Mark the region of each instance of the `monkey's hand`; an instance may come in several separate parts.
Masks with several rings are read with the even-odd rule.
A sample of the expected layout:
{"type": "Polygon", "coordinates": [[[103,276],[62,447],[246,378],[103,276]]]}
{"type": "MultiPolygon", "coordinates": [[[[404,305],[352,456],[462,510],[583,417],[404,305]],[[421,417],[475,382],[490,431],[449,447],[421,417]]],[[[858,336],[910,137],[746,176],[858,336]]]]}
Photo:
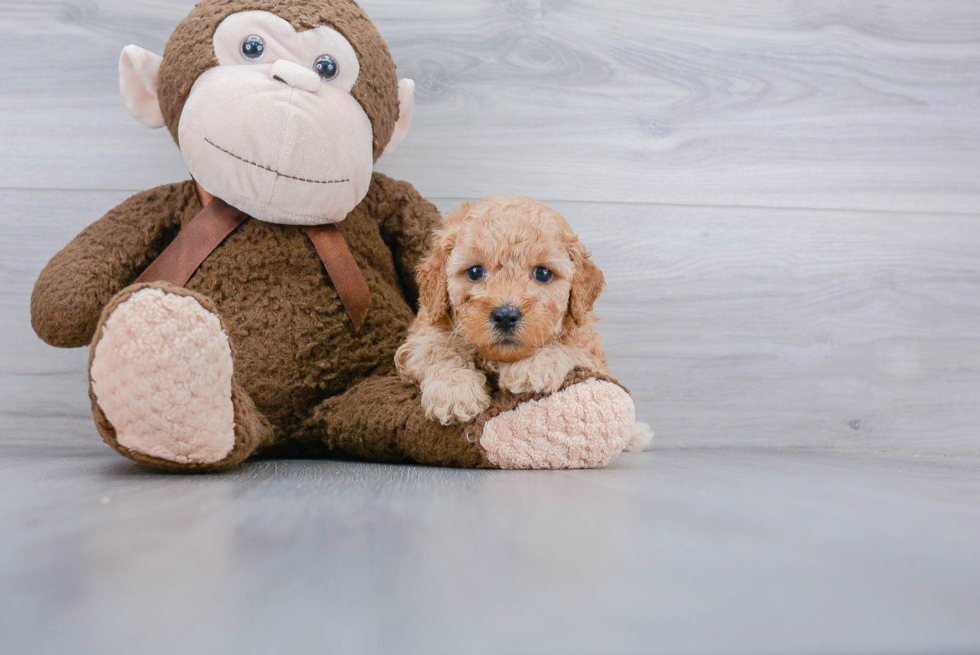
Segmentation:
{"type": "Polygon", "coordinates": [[[549,345],[543,347],[527,358],[513,362],[502,364],[500,368],[498,384],[503,389],[515,394],[524,393],[552,393],[558,390],[574,366],[574,361],[564,348],[558,345],[549,345]]]}
{"type": "Polygon", "coordinates": [[[421,402],[427,418],[438,421],[444,425],[469,422],[487,410],[491,400],[486,388],[486,379],[484,374],[478,370],[467,368],[452,368],[435,367],[423,377],[421,386],[422,392],[421,402]]]}
{"type": "Polygon", "coordinates": [[[47,264],[36,282],[31,301],[32,325],[39,337],[49,344],[60,347],[80,347],[91,343],[103,307],[118,291],[134,282],[141,271],[163,250],[179,231],[182,210],[196,193],[193,181],[158,187],[135,195],[86,228],[47,264]]]}

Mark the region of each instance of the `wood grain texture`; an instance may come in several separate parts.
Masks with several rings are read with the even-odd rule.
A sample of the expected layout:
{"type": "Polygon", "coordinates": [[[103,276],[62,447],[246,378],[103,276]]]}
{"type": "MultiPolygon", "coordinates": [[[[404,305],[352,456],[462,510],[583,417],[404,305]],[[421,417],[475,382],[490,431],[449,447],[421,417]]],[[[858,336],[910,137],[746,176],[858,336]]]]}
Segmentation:
{"type": "Polygon", "coordinates": [[[953,215],[906,215],[796,210],[727,210],[631,205],[556,203],[578,230],[608,277],[608,289],[596,305],[612,370],[634,389],[639,414],[658,428],[661,445],[718,445],[730,443],[777,446],[958,449],[980,452],[980,243],[976,217],[953,215]]]}
{"type": "MultiPolygon", "coordinates": [[[[606,350],[614,374],[633,390],[639,415],[656,427],[659,447],[735,445],[895,449],[980,452],[980,272],[980,234],[974,217],[942,214],[909,215],[851,212],[690,208],[600,203],[553,203],[572,223],[605,272],[609,286],[597,305],[606,350]]],[[[29,327],[28,302],[34,280],[47,259],[83,227],[126,197],[124,192],[0,191],[5,239],[0,244],[0,346],[4,351],[0,364],[0,434],[6,442],[76,445],[97,439],[91,420],[86,392],[86,353],[49,348],[38,340],[29,327]]],[[[448,212],[462,201],[446,199],[439,208],[448,212]]]]}
{"type": "MultiPolygon", "coordinates": [[[[415,126],[400,151],[382,163],[382,170],[413,180],[428,197],[480,196],[505,190],[552,200],[653,202],[667,204],[976,212],[980,166],[980,11],[974,1],[856,3],[848,1],[800,3],[789,0],[672,3],[667,1],[575,2],[465,0],[460,2],[367,0],[363,3],[389,41],[401,74],[419,82],[415,126]]],[[[184,165],[165,132],[148,132],[127,115],[118,96],[115,63],[122,46],[134,42],[157,51],[192,2],[112,0],[44,1],[11,0],[0,6],[9,52],[31,53],[0,73],[0,134],[5,156],[0,166],[0,186],[23,188],[88,188],[137,190],[184,177],[184,165]],[[70,64],[64,60],[64,43],[71,43],[70,64]]]]}
{"type": "Polygon", "coordinates": [[[980,648],[980,458],[961,455],[942,457],[827,452],[676,450],[624,455],[602,471],[522,472],[427,469],[317,461],[255,462],[227,475],[179,476],[151,473],[95,445],[55,459],[47,449],[0,449],[0,626],[6,655],[334,653],[446,654],[551,653],[581,655],[671,653],[726,654],[976,653],[980,648]]]}

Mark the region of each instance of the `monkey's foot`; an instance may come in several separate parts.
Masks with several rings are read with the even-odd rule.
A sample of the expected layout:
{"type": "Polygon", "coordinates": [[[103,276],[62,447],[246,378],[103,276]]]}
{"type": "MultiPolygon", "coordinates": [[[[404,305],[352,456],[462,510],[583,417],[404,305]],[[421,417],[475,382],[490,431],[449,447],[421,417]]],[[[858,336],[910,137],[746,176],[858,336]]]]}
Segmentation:
{"type": "Polygon", "coordinates": [[[229,342],[217,316],[205,308],[186,290],[156,285],[120,293],[104,314],[92,350],[90,366],[91,393],[98,423],[100,410],[109,425],[99,425],[106,440],[124,454],[140,462],[165,468],[196,468],[225,461],[236,447],[235,409],[232,397],[233,363],[229,342]]]}
{"type": "Polygon", "coordinates": [[[622,452],[630,441],[635,419],[633,402],[625,390],[613,382],[592,378],[572,384],[549,396],[525,402],[488,420],[484,426],[479,443],[489,461],[500,468],[517,469],[560,469],[601,467],[607,464],[622,452]]]}

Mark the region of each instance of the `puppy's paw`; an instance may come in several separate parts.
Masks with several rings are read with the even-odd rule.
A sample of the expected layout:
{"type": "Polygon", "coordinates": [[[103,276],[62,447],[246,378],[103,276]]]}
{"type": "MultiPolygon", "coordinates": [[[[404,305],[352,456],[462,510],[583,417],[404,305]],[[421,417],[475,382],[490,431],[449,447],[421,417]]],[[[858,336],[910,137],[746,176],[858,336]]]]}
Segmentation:
{"type": "Polygon", "coordinates": [[[492,400],[486,389],[486,378],[482,372],[469,369],[457,369],[448,373],[443,372],[439,375],[426,376],[423,381],[421,402],[427,418],[448,425],[458,422],[463,423],[469,422],[487,410],[492,400]]]}
{"type": "Polygon", "coordinates": [[[543,348],[532,356],[522,360],[501,365],[498,383],[501,388],[514,394],[525,393],[553,393],[558,390],[573,367],[573,363],[567,354],[558,349],[543,348]]]}

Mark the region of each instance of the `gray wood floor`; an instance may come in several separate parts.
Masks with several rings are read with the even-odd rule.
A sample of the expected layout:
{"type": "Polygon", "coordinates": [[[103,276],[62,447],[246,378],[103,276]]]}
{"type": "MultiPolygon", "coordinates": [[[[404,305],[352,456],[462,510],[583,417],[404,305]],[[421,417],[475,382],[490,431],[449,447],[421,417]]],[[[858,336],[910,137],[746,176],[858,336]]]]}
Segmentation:
{"type": "Polygon", "coordinates": [[[537,473],[452,471],[325,462],[258,462],[228,475],[185,478],[150,474],[118,458],[98,441],[87,406],[84,352],[48,349],[30,331],[27,307],[32,283],[43,264],[79,230],[135,191],[188,177],[168,134],[147,130],[130,118],[118,96],[115,59],[128,42],[161,52],[169,32],[194,3],[188,0],[2,0],[0,8],[7,61],[0,74],[0,652],[252,652],[534,653],[967,653],[980,651],[980,3],[973,1],[716,1],[363,0],[392,47],[401,75],[419,83],[415,125],[401,148],[378,168],[413,183],[444,210],[497,191],[523,193],[548,201],[568,217],[607,274],[609,285],[598,306],[612,370],[633,390],[639,412],[659,433],[654,451],[622,457],[604,471],[537,473]]]}
{"type": "Polygon", "coordinates": [[[975,653],[980,642],[980,460],[964,456],[757,450],[671,449],[621,457],[606,470],[566,472],[486,472],[321,462],[260,462],[223,476],[179,477],[143,471],[93,445],[57,454],[38,448],[0,461],[3,583],[0,610],[6,653],[441,653],[946,653],[975,653]]]}

